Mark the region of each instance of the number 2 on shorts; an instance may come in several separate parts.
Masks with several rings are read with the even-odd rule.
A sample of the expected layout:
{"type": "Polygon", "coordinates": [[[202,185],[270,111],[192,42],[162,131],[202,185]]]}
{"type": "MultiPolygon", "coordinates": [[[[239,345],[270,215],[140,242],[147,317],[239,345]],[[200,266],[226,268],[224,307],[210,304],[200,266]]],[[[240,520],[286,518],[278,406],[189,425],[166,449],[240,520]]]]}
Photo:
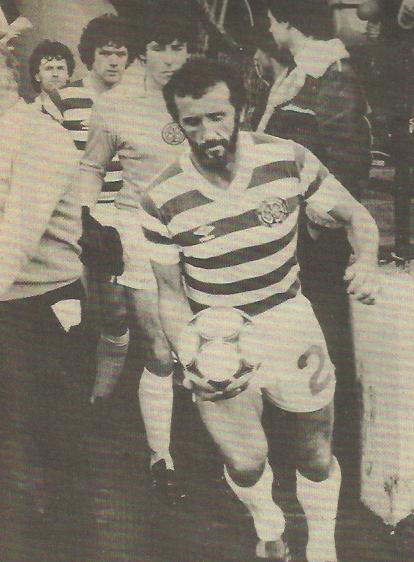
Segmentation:
{"type": "Polygon", "coordinates": [[[328,385],[331,379],[331,373],[329,370],[327,376],[321,379],[321,375],[325,365],[325,354],[323,348],[317,345],[312,345],[298,358],[298,365],[299,369],[303,369],[309,365],[309,359],[312,355],[318,357],[318,365],[315,371],[309,380],[309,387],[312,395],[320,394],[328,385]]]}

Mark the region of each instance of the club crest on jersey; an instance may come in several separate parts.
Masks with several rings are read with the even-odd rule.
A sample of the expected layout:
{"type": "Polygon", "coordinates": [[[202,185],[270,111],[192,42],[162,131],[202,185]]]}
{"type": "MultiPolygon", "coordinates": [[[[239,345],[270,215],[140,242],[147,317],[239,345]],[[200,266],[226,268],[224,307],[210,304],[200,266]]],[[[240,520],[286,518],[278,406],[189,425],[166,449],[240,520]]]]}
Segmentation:
{"type": "Polygon", "coordinates": [[[289,214],[289,212],[286,203],[282,198],[276,197],[275,198],[267,199],[262,202],[259,207],[256,211],[259,219],[262,224],[268,227],[271,227],[277,224],[283,223],[289,214]]]}
{"type": "Polygon", "coordinates": [[[167,144],[174,145],[178,145],[184,143],[185,137],[179,126],[176,122],[170,122],[163,127],[162,132],[162,138],[167,144]]]}

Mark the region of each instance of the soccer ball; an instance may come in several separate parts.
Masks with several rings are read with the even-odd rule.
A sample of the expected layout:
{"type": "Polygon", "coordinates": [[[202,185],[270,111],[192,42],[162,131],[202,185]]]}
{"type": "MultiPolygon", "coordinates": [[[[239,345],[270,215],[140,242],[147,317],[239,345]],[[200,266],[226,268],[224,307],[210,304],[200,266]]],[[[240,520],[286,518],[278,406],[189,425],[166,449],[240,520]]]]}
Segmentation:
{"type": "Polygon", "coordinates": [[[184,368],[186,380],[191,382],[193,387],[209,392],[215,392],[236,393],[246,388],[250,379],[260,366],[260,348],[258,340],[256,327],[251,317],[237,309],[229,307],[212,307],[199,312],[190,320],[181,333],[178,346],[178,356],[184,368]]]}

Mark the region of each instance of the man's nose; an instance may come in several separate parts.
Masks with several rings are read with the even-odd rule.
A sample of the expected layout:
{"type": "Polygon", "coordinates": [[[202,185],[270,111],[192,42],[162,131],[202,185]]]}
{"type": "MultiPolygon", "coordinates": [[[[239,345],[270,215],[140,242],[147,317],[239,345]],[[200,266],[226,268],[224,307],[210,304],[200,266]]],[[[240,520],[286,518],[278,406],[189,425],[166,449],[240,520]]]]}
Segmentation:
{"type": "Polygon", "coordinates": [[[170,49],[166,49],[164,53],[164,63],[168,65],[172,65],[174,61],[174,52],[170,49]]]}
{"type": "Polygon", "coordinates": [[[203,137],[203,141],[218,140],[220,137],[219,133],[218,133],[214,122],[208,119],[204,119],[202,122],[202,126],[201,128],[203,137]]]}

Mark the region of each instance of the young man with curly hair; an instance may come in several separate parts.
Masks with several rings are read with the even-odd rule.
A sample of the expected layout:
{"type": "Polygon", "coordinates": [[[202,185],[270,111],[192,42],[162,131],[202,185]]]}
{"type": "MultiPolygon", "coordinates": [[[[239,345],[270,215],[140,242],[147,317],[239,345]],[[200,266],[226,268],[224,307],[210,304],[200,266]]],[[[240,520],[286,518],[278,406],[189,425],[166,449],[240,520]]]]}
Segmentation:
{"type": "Polygon", "coordinates": [[[35,106],[44,113],[48,113],[58,121],[62,121],[62,116],[55,103],[51,100],[50,95],[53,98],[55,91],[61,89],[67,85],[74,72],[75,64],[73,54],[67,46],[57,41],[51,41],[47,39],[37,45],[33,51],[29,59],[29,71],[33,89],[38,95],[34,102],[35,106]]]}

